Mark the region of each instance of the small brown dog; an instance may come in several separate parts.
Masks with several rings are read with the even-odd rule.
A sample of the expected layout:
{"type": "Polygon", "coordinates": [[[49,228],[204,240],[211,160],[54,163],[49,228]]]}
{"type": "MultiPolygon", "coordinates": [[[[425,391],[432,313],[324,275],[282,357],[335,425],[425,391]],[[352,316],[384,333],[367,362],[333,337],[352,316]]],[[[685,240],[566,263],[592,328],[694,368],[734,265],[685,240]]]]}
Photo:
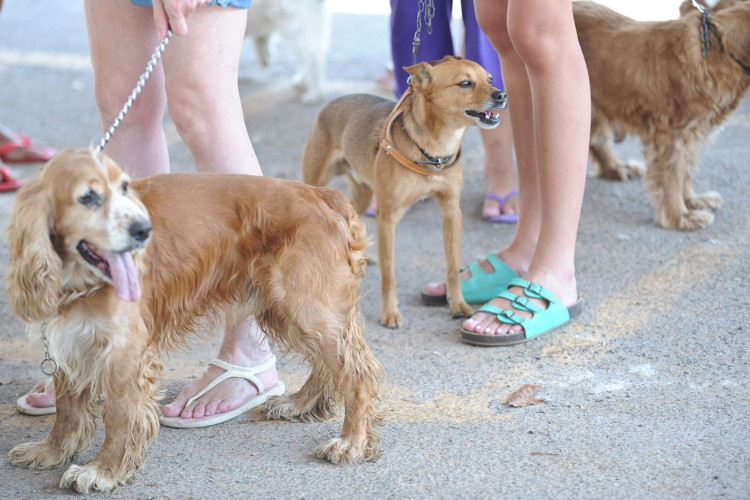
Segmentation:
{"type": "Polygon", "coordinates": [[[68,150],[57,155],[43,169],[40,176],[19,190],[9,230],[10,258],[6,277],[8,294],[14,314],[30,323],[30,331],[42,332],[59,369],[54,376],[57,408],[53,429],[45,440],[18,445],[9,452],[12,464],[49,469],[67,463],[77,452],[91,445],[98,416],[103,413],[105,439],[96,457],[85,465],[71,465],[62,477],[61,485],[82,492],[111,490],[127,481],[145,460],[148,443],[156,437],[159,424],[155,378],[161,367],[158,355],[165,349],[184,342],[186,333],[195,332],[205,318],[222,318],[231,327],[254,315],[262,329],[286,348],[303,354],[313,371],[298,393],[272,398],[262,408],[268,417],[314,421],[332,418],[336,402],[343,401],[346,409],[342,435],[317,448],[316,454],[335,463],[374,459],[380,454],[374,426],[381,420],[374,404],[383,370],[365,342],[358,305],[360,281],[365,269],[365,229],[344,195],[334,189],[314,188],[299,182],[244,175],[198,174],[171,174],[130,181],[110,158],[88,150],[68,150]]]}
{"type": "Polygon", "coordinates": [[[660,22],[639,22],[593,2],[579,1],[573,3],[575,22],[590,76],[592,100],[592,123],[590,152],[601,177],[624,180],[645,174],[645,182],[654,199],[656,223],[665,228],[695,230],[711,224],[723,200],[718,193],[711,191],[699,195],[692,190],[691,171],[696,165],[699,147],[738,105],[750,85],[750,2],[742,2],[711,15],[707,51],[704,57],[701,35],[701,16],[697,9],[677,19],[660,22]],[[635,163],[622,163],[614,154],[610,145],[613,128],[640,137],[647,168],[635,163]]]}
{"type": "Polygon", "coordinates": [[[460,197],[463,181],[460,155],[462,141],[468,126],[475,125],[485,128],[495,128],[499,123],[498,111],[506,106],[506,94],[492,85],[492,76],[475,62],[448,56],[437,62],[424,62],[405,68],[410,74],[410,87],[398,103],[372,95],[360,94],[341,97],[330,102],[321,110],[306,142],[303,155],[303,179],[307,184],[325,186],[335,175],[346,175],[350,182],[352,202],[356,211],[361,214],[369,207],[374,196],[377,201],[376,211],[378,254],[381,276],[382,324],[394,328],[403,322],[399,311],[394,267],[395,229],[408,207],[422,197],[435,197],[443,212],[443,233],[447,270],[447,289],[451,311],[455,315],[469,315],[474,311],[463,298],[460,285],[460,252],[461,220],[460,197]]]}

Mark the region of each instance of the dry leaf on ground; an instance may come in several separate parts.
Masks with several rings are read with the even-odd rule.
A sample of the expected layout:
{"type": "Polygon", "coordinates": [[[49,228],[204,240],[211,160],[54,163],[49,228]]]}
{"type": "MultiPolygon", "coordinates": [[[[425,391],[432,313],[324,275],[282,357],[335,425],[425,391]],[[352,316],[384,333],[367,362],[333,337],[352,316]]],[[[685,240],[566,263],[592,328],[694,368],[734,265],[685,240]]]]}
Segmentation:
{"type": "Polygon", "coordinates": [[[509,396],[504,404],[515,407],[524,407],[543,403],[546,400],[536,397],[536,390],[543,387],[537,384],[525,384],[509,396]]]}

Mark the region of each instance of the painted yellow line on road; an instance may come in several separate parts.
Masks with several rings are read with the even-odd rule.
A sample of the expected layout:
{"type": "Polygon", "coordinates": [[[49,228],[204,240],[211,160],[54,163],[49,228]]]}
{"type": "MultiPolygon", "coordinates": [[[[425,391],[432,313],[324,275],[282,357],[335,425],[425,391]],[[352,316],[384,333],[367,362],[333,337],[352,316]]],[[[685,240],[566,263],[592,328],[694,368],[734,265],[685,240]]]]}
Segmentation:
{"type": "MultiPolygon", "coordinates": [[[[564,335],[556,335],[545,341],[551,342],[542,349],[542,358],[552,362],[561,361],[562,377],[581,376],[580,368],[590,365],[593,360],[606,355],[613,340],[628,338],[647,328],[653,319],[677,307],[683,294],[695,287],[705,289],[708,282],[724,274],[723,268],[745,253],[736,247],[730,248],[722,244],[701,243],[690,246],[662,266],[597,306],[593,313],[593,320],[583,323],[576,320],[566,327],[564,335]],[[586,356],[575,355],[585,349],[586,356]]],[[[507,386],[510,380],[519,387],[533,376],[535,361],[519,358],[510,369],[503,363],[502,373],[487,373],[489,381],[472,392],[459,394],[437,393],[430,402],[417,402],[412,400],[413,389],[406,386],[390,385],[383,389],[384,398],[381,406],[389,422],[455,422],[500,421],[512,418],[522,413],[505,412],[499,405],[510,391],[507,386]]]]}
{"type": "MultiPolygon", "coordinates": [[[[592,349],[600,355],[604,355],[611,340],[633,337],[637,332],[647,328],[650,322],[657,316],[674,309],[685,292],[695,288],[706,288],[706,283],[723,274],[723,266],[740,256],[740,250],[723,245],[706,242],[689,246],[673,258],[629,287],[614,295],[599,305],[593,312],[593,319],[588,323],[574,322],[567,327],[567,335],[557,337],[555,343],[544,348],[543,355],[552,357],[566,356],[571,364],[576,366],[576,356],[569,357],[571,350],[587,345],[592,349]]],[[[591,356],[586,356],[585,363],[591,363],[591,356]]]]}
{"type": "Polygon", "coordinates": [[[11,50],[5,49],[0,51],[0,65],[4,65],[25,66],[78,71],[91,71],[91,64],[88,55],[70,53],[29,51],[11,50]]]}

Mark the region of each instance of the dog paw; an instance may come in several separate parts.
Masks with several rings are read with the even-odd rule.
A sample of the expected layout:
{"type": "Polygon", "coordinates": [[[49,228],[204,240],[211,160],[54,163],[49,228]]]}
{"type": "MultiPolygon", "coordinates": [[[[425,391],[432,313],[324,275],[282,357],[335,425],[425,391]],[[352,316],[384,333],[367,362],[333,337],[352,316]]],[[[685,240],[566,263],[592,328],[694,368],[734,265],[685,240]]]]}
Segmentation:
{"type": "Polygon", "coordinates": [[[644,163],[634,160],[630,160],[623,165],[622,170],[625,177],[621,176],[621,180],[627,180],[644,177],[646,171],[646,166],[644,163]]]}
{"type": "Polygon", "coordinates": [[[595,176],[606,179],[625,181],[641,177],[646,173],[646,166],[641,162],[633,160],[623,163],[618,162],[613,165],[600,165],[595,176]]]}
{"type": "Polygon", "coordinates": [[[686,204],[689,209],[698,210],[716,210],[720,208],[723,203],[723,198],[718,192],[712,191],[708,191],[692,198],[686,200],[686,204]]]}
{"type": "Polygon", "coordinates": [[[329,421],[337,415],[335,401],[329,398],[321,397],[311,404],[307,404],[303,409],[292,397],[286,395],[271,398],[261,407],[264,415],[271,420],[287,420],[307,422],[322,422],[329,421]]]}
{"type": "Polygon", "coordinates": [[[71,465],[63,475],[60,484],[60,488],[70,488],[80,493],[87,494],[93,491],[98,491],[105,492],[114,490],[125,481],[117,481],[112,474],[104,472],[100,467],[92,464],[87,464],[82,466],[76,465],[71,465]]]}
{"type": "Polygon", "coordinates": [[[346,463],[354,463],[370,461],[377,459],[381,454],[377,443],[366,443],[360,446],[353,445],[350,440],[340,437],[333,439],[326,443],[317,447],[312,453],[318,458],[323,459],[335,464],[346,463]]]}
{"type": "Polygon", "coordinates": [[[450,307],[453,319],[460,318],[469,317],[474,314],[474,310],[469,304],[464,301],[457,304],[450,303],[450,307]]]}
{"type": "Polygon", "coordinates": [[[691,210],[675,218],[667,217],[661,218],[657,221],[659,225],[668,229],[676,229],[686,231],[693,231],[704,228],[713,223],[715,216],[713,212],[708,210],[691,210]]]}
{"type": "Polygon", "coordinates": [[[384,311],[382,315],[381,322],[382,325],[392,329],[399,328],[403,322],[403,318],[399,311],[395,310],[396,311],[384,311]]]}
{"type": "Polygon", "coordinates": [[[21,444],[10,450],[9,457],[12,464],[25,467],[47,469],[56,467],[67,462],[70,457],[65,454],[63,450],[51,447],[44,442],[32,442],[21,444]]]}

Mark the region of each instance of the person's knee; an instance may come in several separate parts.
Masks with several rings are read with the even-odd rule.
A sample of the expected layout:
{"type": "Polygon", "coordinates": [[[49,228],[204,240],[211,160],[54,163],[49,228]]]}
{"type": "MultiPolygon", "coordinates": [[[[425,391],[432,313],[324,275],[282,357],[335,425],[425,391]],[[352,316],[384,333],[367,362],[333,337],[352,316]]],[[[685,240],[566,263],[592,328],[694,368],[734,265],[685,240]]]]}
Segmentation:
{"type": "Polygon", "coordinates": [[[204,138],[211,135],[207,129],[208,117],[215,111],[211,109],[211,101],[210,96],[203,95],[201,92],[194,89],[181,88],[178,90],[168,91],[168,108],[169,114],[179,134],[188,145],[192,145],[204,138]]]}
{"type": "Polygon", "coordinates": [[[527,66],[536,67],[544,67],[554,62],[559,49],[560,40],[543,30],[538,29],[529,23],[516,23],[509,27],[509,35],[514,50],[527,66]]]}
{"type": "MultiPolygon", "coordinates": [[[[95,99],[101,119],[105,125],[109,126],[121,112],[132,92],[132,87],[117,84],[105,79],[99,79],[94,88],[95,99]]],[[[127,111],[127,125],[147,126],[152,124],[161,125],[165,108],[163,100],[156,93],[143,91],[137,95],[135,100],[127,111]]]]}
{"type": "Polygon", "coordinates": [[[512,50],[512,44],[508,33],[507,22],[507,13],[506,9],[486,8],[478,8],[476,11],[476,19],[479,26],[484,33],[498,52],[503,53],[503,51],[512,50]]]}

